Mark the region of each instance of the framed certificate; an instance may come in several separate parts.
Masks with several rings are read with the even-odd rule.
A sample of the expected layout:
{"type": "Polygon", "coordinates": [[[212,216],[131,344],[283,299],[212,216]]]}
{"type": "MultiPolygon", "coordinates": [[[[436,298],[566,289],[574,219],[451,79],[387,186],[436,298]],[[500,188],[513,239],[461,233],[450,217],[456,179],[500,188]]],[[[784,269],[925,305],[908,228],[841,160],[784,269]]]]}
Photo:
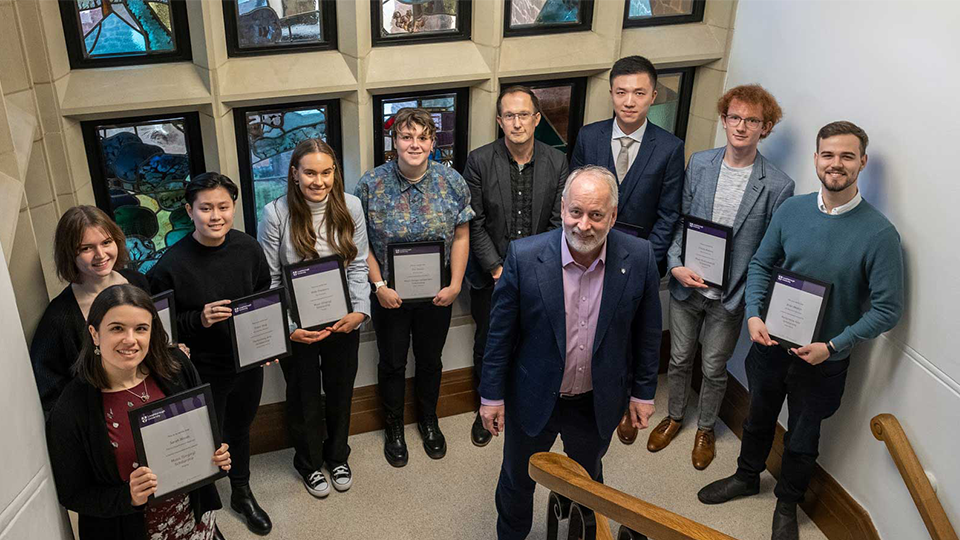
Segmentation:
{"type": "Polygon", "coordinates": [[[152,297],[156,310],[165,330],[169,337],[170,343],[177,343],[177,331],[174,292],[173,290],[167,290],[152,297]]]}
{"type": "Polygon", "coordinates": [[[733,232],[732,228],[699,218],[685,215],[683,221],[682,253],[681,258],[683,265],[697,273],[707,285],[720,289],[725,286],[729,267],[729,258],[732,245],[733,232]]]}
{"type": "Polygon", "coordinates": [[[157,477],[157,491],[148,498],[148,505],[167,498],[189,492],[227,476],[227,472],[216,466],[212,460],[214,453],[222,444],[209,383],[201,386],[128,411],[128,415],[139,463],[150,468],[157,477]]]}
{"type": "Polygon", "coordinates": [[[444,241],[429,241],[423,242],[388,244],[389,277],[388,286],[396,291],[404,302],[431,301],[441,289],[449,284],[449,276],[444,265],[444,241]]]}
{"type": "Polygon", "coordinates": [[[779,267],[774,267],[767,293],[763,318],[770,337],[786,348],[802,347],[814,342],[819,334],[832,285],[828,283],[794,273],[779,267]]]}
{"type": "Polygon", "coordinates": [[[618,221],[614,223],[613,228],[620,231],[635,237],[639,238],[646,239],[647,237],[645,230],[642,226],[634,225],[618,221]]]}
{"type": "Polygon", "coordinates": [[[272,289],[251,295],[231,302],[232,315],[228,320],[237,372],[256,367],[266,362],[291,355],[287,310],[283,286],[272,289]]]}
{"type": "Polygon", "coordinates": [[[343,261],[336,255],[285,266],[284,277],[291,304],[291,316],[300,328],[311,330],[321,329],[337,322],[344,316],[353,311],[343,261]]]}

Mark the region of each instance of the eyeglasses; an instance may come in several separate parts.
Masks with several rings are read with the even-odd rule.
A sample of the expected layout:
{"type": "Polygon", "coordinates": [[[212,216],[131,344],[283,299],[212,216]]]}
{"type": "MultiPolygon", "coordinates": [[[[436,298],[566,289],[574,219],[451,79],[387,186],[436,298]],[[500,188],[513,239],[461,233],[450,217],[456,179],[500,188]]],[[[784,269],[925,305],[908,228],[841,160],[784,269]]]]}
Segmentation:
{"type": "Polygon", "coordinates": [[[752,130],[758,129],[763,123],[762,119],[756,118],[755,117],[743,118],[737,115],[723,115],[724,121],[727,127],[734,128],[738,127],[742,121],[745,121],[746,127],[752,130]]]}
{"type": "Polygon", "coordinates": [[[537,113],[525,112],[521,112],[519,113],[506,113],[500,116],[504,120],[508,122],[512,122],[515,118],[525,122],[537,113]]]}

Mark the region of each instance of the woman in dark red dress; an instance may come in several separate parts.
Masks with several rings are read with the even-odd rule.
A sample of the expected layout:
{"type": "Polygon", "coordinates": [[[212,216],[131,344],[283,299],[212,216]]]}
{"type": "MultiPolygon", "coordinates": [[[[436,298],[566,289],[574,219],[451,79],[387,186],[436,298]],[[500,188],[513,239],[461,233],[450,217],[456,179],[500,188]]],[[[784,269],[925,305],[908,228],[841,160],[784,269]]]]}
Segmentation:
{"type": "MultiPolygon", "coordinates": [[[[81,540],[211,540],[216,534],[214,512],[222,506],[215,486],[209,485],[151,506],[146,505],[148,497],[156,491],[158,479],[149,468],[138,463],[126,411],[200,385],[199,377],[190,360],[176,348],[169,348],[168,339],[149,295],[132,285],[116,285],[103,290],[91,304],[88,319],[88,333],[75,368],[76,378],[67,385],[50,418],[48,438],[55,483],[61,504],[79,514],[79,535],[81,540]]],[[[225,471],[230,469],[230,454],[223,444],[210,459],[225,471]]]]}

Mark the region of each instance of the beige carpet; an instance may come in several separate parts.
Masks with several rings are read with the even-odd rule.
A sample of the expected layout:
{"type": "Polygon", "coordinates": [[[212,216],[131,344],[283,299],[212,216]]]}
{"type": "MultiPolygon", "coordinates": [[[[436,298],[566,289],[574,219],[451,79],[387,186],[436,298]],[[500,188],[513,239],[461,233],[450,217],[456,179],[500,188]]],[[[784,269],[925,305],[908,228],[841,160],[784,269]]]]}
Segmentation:
{"type": "MultiPolygon", "coordinates": [[[[439,539],[478,540],[495,538],[496,514],[494,496],[502,454],[501,439],[496,438],[486,448],[475,448],[468,438],[473,415],[462,415],[440,419],[440,424],[449,444],[446,458],[434,461],[425,455],[415,425],[407,426],[406,437],[410,453],[409,465],[398,470],[388,465],[382,456],[382,431],[350,437],[352,452],[350,463],[354,473],[354,486],[346,493],[333,492],[321,501],[308,494],[292,466],[293,450],[286,450],[253,457],[253,489],[261,505],[270,513],[275,528],[268,538],[275,540],[312,539],[334,540],[367,538],[399,540],[439,539]]],[[[760,495],[717,506],[702,505],[695,493],[708,482],[734,473],[740,440],[722,424],[717,426],[717,460],[705,471],[696,471],[689,462],[696,422],[688,422],[669,448],[654,455],[645,450],[646,432],[641,432],[637,442],[628,448],[615,439],[603,462],[606,483],[625,492],[705,524],[741,540],[769,540],[775,499],[772,492],[775,480],[764,472],[760,495]]],[[[248,531],[235,513],[227,509],[218,513],[218,521],[227,540],[259,538],[248,531]]],[[[546,539],[546,490],[537,488],[532,539],[546,539]]],[[[818,540],[826,538],[800,511],[801,540],[818,540]]],[[[654,424],[666,414],[666,380],[662,376],[654,424]]],[[[225,479],[218,484],[226,507],[229,500],[229,483],[225,479]]],[[[686,418],[697,418],[693,406],[686,418]]],[[[553,451],[561,452],[559,440],[553,451]]]]}

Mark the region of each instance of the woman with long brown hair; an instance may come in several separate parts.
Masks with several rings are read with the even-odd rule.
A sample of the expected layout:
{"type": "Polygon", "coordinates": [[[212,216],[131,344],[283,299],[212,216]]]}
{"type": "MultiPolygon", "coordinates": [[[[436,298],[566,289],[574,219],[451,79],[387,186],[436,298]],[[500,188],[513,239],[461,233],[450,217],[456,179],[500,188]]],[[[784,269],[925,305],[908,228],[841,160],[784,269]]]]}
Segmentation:
{"type": "Polygon", "coordinates": [[[352,472],[347,462],[350,451],[347,441],[354,381],[357,373],[360,325],[369,318],[370,305],[368,279],[366,226],[360,201],[355,196],[345,193],[342,173],[333,149],[320,139],[308,139],[299,143],[292,153],[288,174],[286,195],[266,204],[258,231],[258,239],[266,255],[271,275],[271,286],[280,285],[282,266],[333,255],[343,259],[353,311],[330,327],[314,331],[298,328],[291,322],[292,356],[279,361],[286,380],[286,404],[288,425],[295,449],[294,466],[301,475],[308,492],[321,499],[330,492],[330,485],[322,469],[327,468],[335,490],[345,491],[352,486],[352,472]],[[321,398],[321,385],[326,397],[326,408],[321,398]]]}

